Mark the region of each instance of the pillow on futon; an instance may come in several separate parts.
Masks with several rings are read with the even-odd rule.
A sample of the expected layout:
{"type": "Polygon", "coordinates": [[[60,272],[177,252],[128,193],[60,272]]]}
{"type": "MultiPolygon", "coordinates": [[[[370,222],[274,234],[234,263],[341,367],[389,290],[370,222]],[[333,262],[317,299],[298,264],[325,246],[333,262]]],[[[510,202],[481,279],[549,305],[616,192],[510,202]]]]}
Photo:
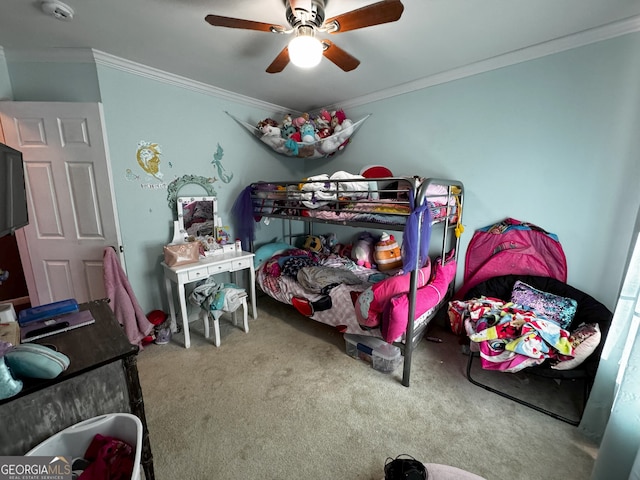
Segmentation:
{"type": "Polygon", "coordinates": [[[537,313],[556,323],[563,329],[567,329],[574,317],[577,309],[577,301],[573,299],[557,295],[539,290],[519,280],[514,283],[510,301],[533,310],[537,313]]]}
{"type": "Polygon", "coordinates": [[[566,360],[562,360],[550,367],[557,370],[567,370],[575,368],[584,362],[597,348],[601,340],[601,332],[597,323],[587,324],[584,323],[579,326],[571,333],[569,338],[574,350],[574,357],[566,360]]]}

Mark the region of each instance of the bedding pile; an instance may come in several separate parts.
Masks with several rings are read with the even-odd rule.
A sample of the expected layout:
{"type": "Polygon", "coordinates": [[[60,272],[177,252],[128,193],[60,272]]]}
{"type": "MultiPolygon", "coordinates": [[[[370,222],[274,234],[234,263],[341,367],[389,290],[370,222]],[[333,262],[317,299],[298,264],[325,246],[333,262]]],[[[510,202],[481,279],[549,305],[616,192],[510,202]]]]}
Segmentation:
{"type": "MultiPolygon", "coordinates": [[[[299,182],[290,182],[278,184],[259,182],[250,185],[254,216],[258,218],[264,216],[295,216],[343,222],[364,222],[402,225],[411,213],[410,182],[407,178],[395,177],[380,181],[369,179],[364,176],[338,170],[332,174],[321,174],[309,177],[299,182]]],[[[458,207],[454,197],[449,196],[447,186],[436,184],[429,184],[426,190],[426,202],[433,220],[443,219],[450,213],[455,220],[455,212],[458,207]]]]}
{"type": "Polygon", "coordinates": [[[528,367],[541,364],[547,359],[563,359],[574,355],[569,332],[563,329],[556,323],[523,306],[488,297],[482,297],[465,301],[450,301],[449,315],[463,320],[465,329],[469,339],[477,345],[480,352],[482,367],[488,370],[496,370],[514,373],[528,367]]]}
{"type": "MultiPolygon", "coordinates": [[[[293,305],[303,314],[315,320],[335,327],[342,332],[378,336],[389,342],[402,341],[407,327],[409,307],[410,274],[399,271],[388,273],[359,265],[351,259],[334,253],[321,254],[303,249],[290,247],[282,252],[282,243],[273,248],[276,253],[257,266],[256,281],[262,290],[276,300],[293,305]]],[[[419,271],[421,280],[416,296],[416,325],[425,320],[444,299],[449,285],[455,276],[456,263],[452,260],[443,266],[438,263],[432,268],[430,264],[419,271]]],[[[267,244],[262,249],[271,250],[267,244]]]]}
{"type": "Polygon", "coordinates": [[[484,295],[464,301],[456,300],[450,302],[448,311],[452,329],[456,333],[465,332],[480,352],[482,367],[488,370],[496,370],[514,373],[528,367],[541,364],[548,360],[550,368],[558,370],[568,370],[578,366],[595,351],[601,340],[599,324],[582,322],[570,331],[579,304],[575,299],[540,290],[518,279],[512,287],[510,301],[505,301],[484,295]]]}

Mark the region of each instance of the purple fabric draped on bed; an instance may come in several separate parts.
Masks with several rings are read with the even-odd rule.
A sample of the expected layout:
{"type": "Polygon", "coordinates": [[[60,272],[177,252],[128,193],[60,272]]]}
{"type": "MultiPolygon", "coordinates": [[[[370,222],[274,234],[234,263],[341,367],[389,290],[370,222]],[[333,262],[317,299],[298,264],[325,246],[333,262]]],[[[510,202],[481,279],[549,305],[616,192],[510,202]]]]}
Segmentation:
{"type": "MultiPolygon", "coordinates": [[[[416,269],[416,259],[419,263],[417,268],[422,268],[428,259],[428,255],[431,232],[431,212],[426,200],[422,204],[419,208],[413,208],[410,215],[407,219],[403,236],[403,272],[410,272],[416,269]],[[422,214],[426,217],[422,219],[421,234],[421,241],[418,246],[418,231],[420,220],[422,214]],[[419,258],[417,255],[419,249],[419,258]]],[[[414,204],[413,192],[409,191],[410,205],[414,204]]]]}

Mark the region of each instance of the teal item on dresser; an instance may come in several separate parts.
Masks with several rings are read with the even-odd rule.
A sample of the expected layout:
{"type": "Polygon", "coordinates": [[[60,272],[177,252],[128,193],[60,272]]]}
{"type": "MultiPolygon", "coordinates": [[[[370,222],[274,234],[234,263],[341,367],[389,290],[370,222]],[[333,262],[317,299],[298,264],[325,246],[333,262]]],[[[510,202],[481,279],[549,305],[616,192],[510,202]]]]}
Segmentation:
{"type": "Polygon", "coordinates": [[[70,363],[69,357],[46,346],[34,343],[15,345],[5,353],[5,361],[11,372],[14,377],[26,378],[53,379],[67,369],[70,363]]]}
{"type": "Polygon", "coordinates": [[[7,366],[4,357],[0,357],[0,400],[8,398],[18,394],[23,388],[23,384],[21,380],[13,378],[11,372],[7,366]]]}

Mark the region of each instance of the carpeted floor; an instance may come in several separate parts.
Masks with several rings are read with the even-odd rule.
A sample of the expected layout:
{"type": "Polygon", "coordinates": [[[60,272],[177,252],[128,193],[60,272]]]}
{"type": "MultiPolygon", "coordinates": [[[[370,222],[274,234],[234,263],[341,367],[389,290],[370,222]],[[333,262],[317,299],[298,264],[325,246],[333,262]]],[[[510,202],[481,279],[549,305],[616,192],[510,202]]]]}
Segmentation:
{"type": "MultiPolygon", "coordinates": [[[[217,348],[204,336],[201,322],[191,322],[192,348],[184,349],[182,335],[177,333],[168,345],[150,345],[140,353],[138,362],[157,480],[254,479],[268,480],[307,479],[383,479],[385,459],[406,453],[424,462],[452,465],[492,480],[587,479],[590,475],[596,451],[572,426],[472,385],[464,375],[467,359],[462,353],[457,337],[435,326],[428,334],[442,338],[442,344],[423,340],[414,353],[410,388],[401,385],[402,367],[390,375],[378,372],[364,362],[346,355],[343,336],[330,328],[299,315],[294,309],[260,296],[258,320],[251,320],[248,335],[225,319],[221,320],[221,346],[217,348]]],[[[520,393],[532,388],[539,394],[544,387],[497,372],[485,372],[500,376],[520,393]]],[[[565,396],[552,384],[549,393],[541,393],[542,399],[567,411],[565,396]]]]}

